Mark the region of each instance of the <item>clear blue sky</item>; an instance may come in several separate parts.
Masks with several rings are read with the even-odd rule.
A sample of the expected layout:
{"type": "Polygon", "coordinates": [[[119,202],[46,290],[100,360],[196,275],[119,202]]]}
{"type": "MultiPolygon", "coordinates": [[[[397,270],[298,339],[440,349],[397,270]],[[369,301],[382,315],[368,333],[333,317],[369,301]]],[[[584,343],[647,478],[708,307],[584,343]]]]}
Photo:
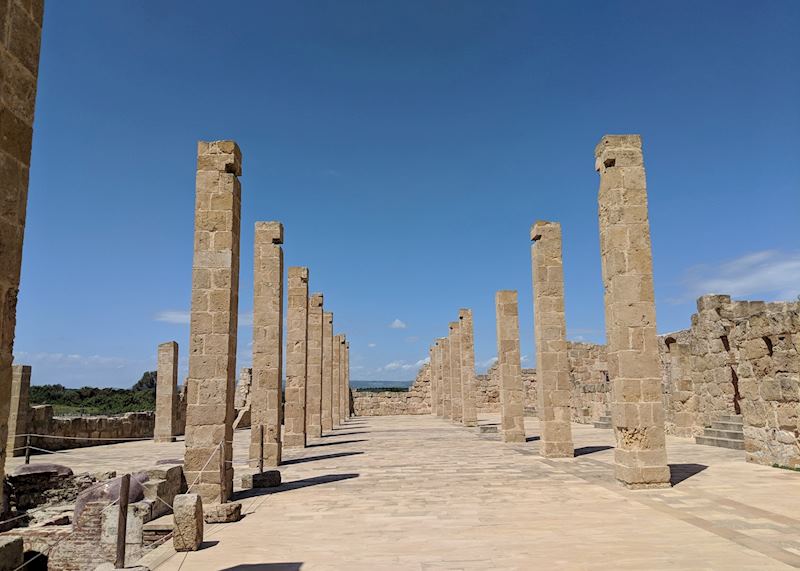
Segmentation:
{"type": "MultiPolygon", "coordinates": [[[[537,219],[559,220],[563,227],[568,337],[603,342],[604,330],[593,147],[604,133],[642,133],[648,177],[659,332],[688,327],[696,295],[713,289],[743,298],[782,299],[800,294],[800,33],[800,2],[640,2],[294,1],[279,2],[119,2],[74,0],[46,5],[16,346],[17,361],[33,364],[33,383],[128,386],[154,364],[157,343],[177,339],[185,368],[191,276],[195,156],[197,139],[235,139],[243,149],[243,215],[240,307],[244,315],[252,308],[252,229],[256,220],[281,220],[285,226],[286,265],[309,265],[311,290],[324,292],[337,329],[349,334],[354,380],[407,380],[461,306],[474,309],[477,361],[484,364],[495,354],[494,291],[519,289],[523,354],[533,367],[529,225],[537,219]]],[[[239,365],[248,365],[251,331],[245,315],[239,338],[239,365]]]]}

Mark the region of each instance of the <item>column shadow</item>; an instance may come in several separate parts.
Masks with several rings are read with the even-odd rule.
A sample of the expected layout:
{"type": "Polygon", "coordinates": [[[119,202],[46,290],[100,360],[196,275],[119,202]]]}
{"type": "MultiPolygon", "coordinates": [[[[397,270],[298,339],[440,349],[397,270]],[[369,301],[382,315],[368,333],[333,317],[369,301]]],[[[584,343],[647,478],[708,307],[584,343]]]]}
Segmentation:
{"type": "Polygon", "coordinates": [[[708,468],[708,466],[694,463],[687,463],[685,464],[669,464],[670,472],[670,482],[672,486],[676,486],[689,478],[698,474],[708,468]]]}
{"type": "Polygon", "coordinates": [[[279,486],[271,488],[263,488],[242,490],[235,493],[235,500],[238,500],[267,495],[270,495],[312,486],[337,482],[356,478],[361,475],[357,473],[345,473],[343,474],[330,474],[302,479],[283,483],[279,486]]]}
{"type": "Polygon", "coordinates": [[[281,466],[298,464],[315,461],[364,454],[364,451],[355,451],[351,452],[344,452],[325,454],[314,456],[297,458],[283,461],[281,462],[281,466]]]}
{"type": "Polygon", "coordinates": [[[364,439],[352,439],[350,440],[346,440],[335,442],[329,442],[309,444],[305,447],[309,448],[327,446],[331,446],[347,444],[363,442],[368,441],[364,439]]]}
{"type": "Polygon", "coordinates": [[[612,449],[615,448],[612,446],[583,446],[585,447],[574,448],[574,456],[576,457],[581,456],[612,449]]]}
{"type": "Polygon", "coordinates": [[[249,564],[241,564],[221,569],[221,571],[300,571],[303,565],[303,562],[283,562],[281,563],[271,563],[249,564]]]}
{"type": "Polygon", "coordinates": [[[525,441],[528,442],[538,441],[540,440],[540,436],[528,436],[525,441]]]}
{"type": "Polygon", "coordinates": [[[322,438],[327,438],[339,436],[346,436],[362,434],[368,434],[371,432],[367,431],[354,431],[352,432],[330,433],[322,435],[322,438]]]}

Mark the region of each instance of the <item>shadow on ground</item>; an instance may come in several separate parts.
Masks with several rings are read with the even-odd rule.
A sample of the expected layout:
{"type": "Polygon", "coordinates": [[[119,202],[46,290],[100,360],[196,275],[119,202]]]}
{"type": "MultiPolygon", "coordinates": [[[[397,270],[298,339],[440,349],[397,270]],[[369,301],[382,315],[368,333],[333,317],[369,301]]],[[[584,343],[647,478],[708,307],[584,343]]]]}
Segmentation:
{"type": "Polygon", "coordinates": [[[251,564],[242,564],[222,569],[221,571],[299,571],[302,567],[303,563],[299,562],[287,562],[283,563],[273,563],[251,564]]]}
{"type": "Polygon", "coordinates": [[[309,462],[357,455],[364,454],[362,451],[355,451],[351,452],[345,452],[326,454],[308,457],[304,457],[282,461],[281,466],[299,464],[309,462]]]}
{"type": "Polygon", "coordinates": [[[326,434],[325,434],[321,437],[325,438],[337,436],[346,436],[362,434],[367,434],[370,432],[368,431],[354,431],[350,432],[334,433],[326,434]]]}
{"type": "Polygon", "coordinates": [[[256,488],[237,491],[235,499],[240,500],[255,497],[274,494],[303,488],[318,485],[332,483],[357,478],[361,474],[353,473],[346,473],[342,474],[330,474],[302,479],[283,483],[279,486],[270,488],[256,488]]]}
{"type": "Polygon", "coordinates": [[[329,442],[309,444],[308,443],[307,448],[327,446],[331,446],[347,444],[363,442],[367,441],[364,439],[352,439],[350,440],[346,440],[334,442],[329,442]]]}
{"type": "Polygon", "coordinates": [[[540,436],[528,436],[525,441],[528,442],[538,441],[540,440],[540,436]]]}
{"type": "Polygon", "coordinates": [[[670,472],[670,482],[672,486],[675,486],[689,478],[696,475],[704,470],[708,468],[708,466],[694,463],[689,463],[685,464],[669,464],[670,472]]]}
{"type": "Polygon", "coordinates": [[[612,446],[587,446],[583,447],[575,448],[574,453],[575,457],[581,456],[612,449],[615,448],[612,446]]]}

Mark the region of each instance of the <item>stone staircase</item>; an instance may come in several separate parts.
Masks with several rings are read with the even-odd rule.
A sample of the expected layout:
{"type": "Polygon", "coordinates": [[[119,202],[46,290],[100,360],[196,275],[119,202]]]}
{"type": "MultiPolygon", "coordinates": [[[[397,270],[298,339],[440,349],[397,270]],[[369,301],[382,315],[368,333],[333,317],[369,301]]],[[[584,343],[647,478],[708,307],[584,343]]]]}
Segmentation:
{"type": "Polygon", "coordinates": [[[610,414],[604,416],[600,416],[597,421],[592,422],[595,428],[606,429],[611,429],[613,428],[610,414]]]}
{"type": "Polygon", "coordinates": [[[723,415],[716,421],[712,422],[712,427],[704,429],[704,435],[695,437],[696,444],[708,445],[739,450],[744,450],[744,446],[743,423],[741,415],[723,415]]]}

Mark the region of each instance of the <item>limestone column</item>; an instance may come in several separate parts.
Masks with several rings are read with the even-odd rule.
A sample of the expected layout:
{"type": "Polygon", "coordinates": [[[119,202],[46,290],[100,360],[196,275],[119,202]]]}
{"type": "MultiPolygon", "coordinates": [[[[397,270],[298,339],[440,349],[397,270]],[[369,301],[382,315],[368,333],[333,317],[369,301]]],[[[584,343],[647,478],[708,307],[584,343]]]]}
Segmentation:
{"type": "Polygon", "coordinates": [[[340,361],[340,356],[341,334],[333,335],[332,342],[332,350],[331,354],[332,366],[332,421],[333,427],[339,426],[341,422],[341,413],[340,406],[341,402],[340,361]]]}
{"type": "Polygon", "coordinates": [[[496,292],[496,320],[498,355],[497,369],[500,377],[500,393],[502,438],[504,442],[526,442],[526,436],[524,422],[524,394],[521,371],[518,312],[518,299],[516,291],[505,290],[496,292]]]}
{"type": "Polygon", "coordinates": [[[30,389],[31,367],[27,365],[12,365],[12,379],[8,428],[7,448],[9,456],[25,456],[26,435],[30,430],[30,389]]]}
{"type": "Polygon", "coordinates": [[[437,389],[436,412],[436,416],[441,417],[444,415],[444,395],[443,372],[443,351],[442,338],[436,338],[434,346],[434,354],[436,357],[436,366],[434,370],[437,389]]]}
{"type": "Polygon", "coordinates": [[[477,426],[476,394],[477,390],[475,374],[474,335],[472,313],[471,309],[460,309],[459,314],[459,330],[461,346],[462,416],[462,421],[465,426],[472,427],[477,426]]]}
{"type": "Polygon", "coordinates": [[[285,426],[284,447],[306,447],[306,426],[305,422],[306,406],[307,365],[308,313],[308,267],[289,267],[288,272],[288,305],[286,351],[285,426]]]}
{"type": "Polygon", "coordinates": [[[342,334],[340,340],[339,353],[339,385],[340,383],[339,396],[340,400],[339,407],[340,423],[343,424],[347,417],[346,406],[346,394],[347,362],[346,347],[347,343],[346,339],[346,335],[342,334]]]}
{"type": "Polygon", "coordinates": [[[350,384],[350,347],[349,342],[346,345],[345,353],[346,355],[346,369],[345,367],[346,375],[345,379],[346,393],[346,418],[350,419],[352,408],[352,394],[350,384]]]}
{"type": "Polygon", "coordinates": [[[615,470],[617,479],[630,488],[669,487],[670,476],[665,445],[664,410],[661,386],[661,373],[657,342],[651,245],[648,217],[646,183],[640,135],[605,135],[595,149],[596,169],[600,174],[599,201],[599,223],[603,281],[605,290],[606,330],[609,375],[612,381],[612,421],[616,435],[615,470]]]}
{"type": "MultiPolygon", "coordinates": [[[[0,443],[6,443],[8,434],[9,406],[12,382],[13,347],[16,319],[16,308],[20,277],[24,229],[25,224],[30,161],[43,11],[43,2],[26,2],[15,0],[0,3],[0,93],[0,187],[2,194],[2,207],[0,211],[0,312],[0,443]]],[[[0,445],[0,483],[4,479],[5,448],[0,445]]],[[[3,502],[3,490],[0,488],[0,506],[3,502]]]]}
{"type": "Polygon", "coordinates": [[[436,381],[436,370],[437,364],[435,352],[435,344],[428,348],[429,350],[430,385],[429,386],[430,393],[431,413],[433,416],[437,415],[438,406],[437,401],[438,392],[437,391],[438,387],[436,381]]]}
{"type": "Polygon", "coordinates": [[[441,357],[442,379],[441,385],[442,391],[442,417],[446,419],[451,418],[452,410],[452,397],[451,393],[452,389],[451,374],[450,338],[449,337],[440,338],[439,342],[441,350],[441,357]]]}
{"type": "Polygon", "coordinates": [[[333,372],[333,360],[332,356],[333,344],[333,313],[323,312],[323,350],[322,373],[322,414],[321,418],[323,431],[330,431],[333,427],[333,404],[332,400],[333,396],[333,388],[332,384],[333,372]]]}
{"type": "Polygon", "coordinates": [[[542,456],[556,458],[574,456],[571,428],[571,385],[569,375],[569,360],[566,340],[561,229],[560,224],[554,222],[538,221],[531,227],[532,253],[532,271],[534,300],[534,329],[537,352],[537,376],[538,414],[540,421],[541,440],[539,449],[542,456]]]}
{"type": "Polygon", "coordinates": [[[253,339],[252,351],[253,375],[251,402],[251,438],[249,454],[251,468],[258,466],[259,452],[262,448],[261,436],[263,432],[263,465],[274,467],[280,465],[282,457],[283,392],[282,387],[283,359],[283,287],[284,265],[283,255],[284,229],[280,222],[255,222],[254,256],[253,339]]]}
{"type": "Polygon", "coordinates": [[[155,415],[154,442],[175,442],[177,434],[177,416],[178,394],[177,389],[178,367],[178,344],[174,340],[159,345],[157,355],[156,406],[155,415]]]}
{"type": "Polygon", "coordinates": [[[321,421],[322,407],[322,370],[323,348],[323,304],[324,298],[322,293],[315,293],[310,296],[308,314],[308,330],[307,359],[308,363],[306,409],[306,429],[308,436],[318,438],[322,436],[322,425],[321,421]]]}
{"type": "Polygon", "coordinates": [[[450,418],[455,422],[461,422],[463,417],[462,386],[461,376],[462,376],[460,331],[459,322],[449,322],[450,340],[449,348],[450,350],[450,370],[451,392],[451,414],[450,418]]]}
{"type": "Polygon", "coordinates": [[[192,490],[202,496],[204,504],[228,501],[232,492],[232,449],[237,341],[241,188],[238,178],[241,174],[241,151],[234,141],[198,142],[194,249],[187,400],[186,439],[184,469],[187,482],[196,482],[192,490]],[[223,481],[220,482],[221,466],[225,466],[223,481]],[[218,456],[222,445],[223,457],[218,456]]]}

